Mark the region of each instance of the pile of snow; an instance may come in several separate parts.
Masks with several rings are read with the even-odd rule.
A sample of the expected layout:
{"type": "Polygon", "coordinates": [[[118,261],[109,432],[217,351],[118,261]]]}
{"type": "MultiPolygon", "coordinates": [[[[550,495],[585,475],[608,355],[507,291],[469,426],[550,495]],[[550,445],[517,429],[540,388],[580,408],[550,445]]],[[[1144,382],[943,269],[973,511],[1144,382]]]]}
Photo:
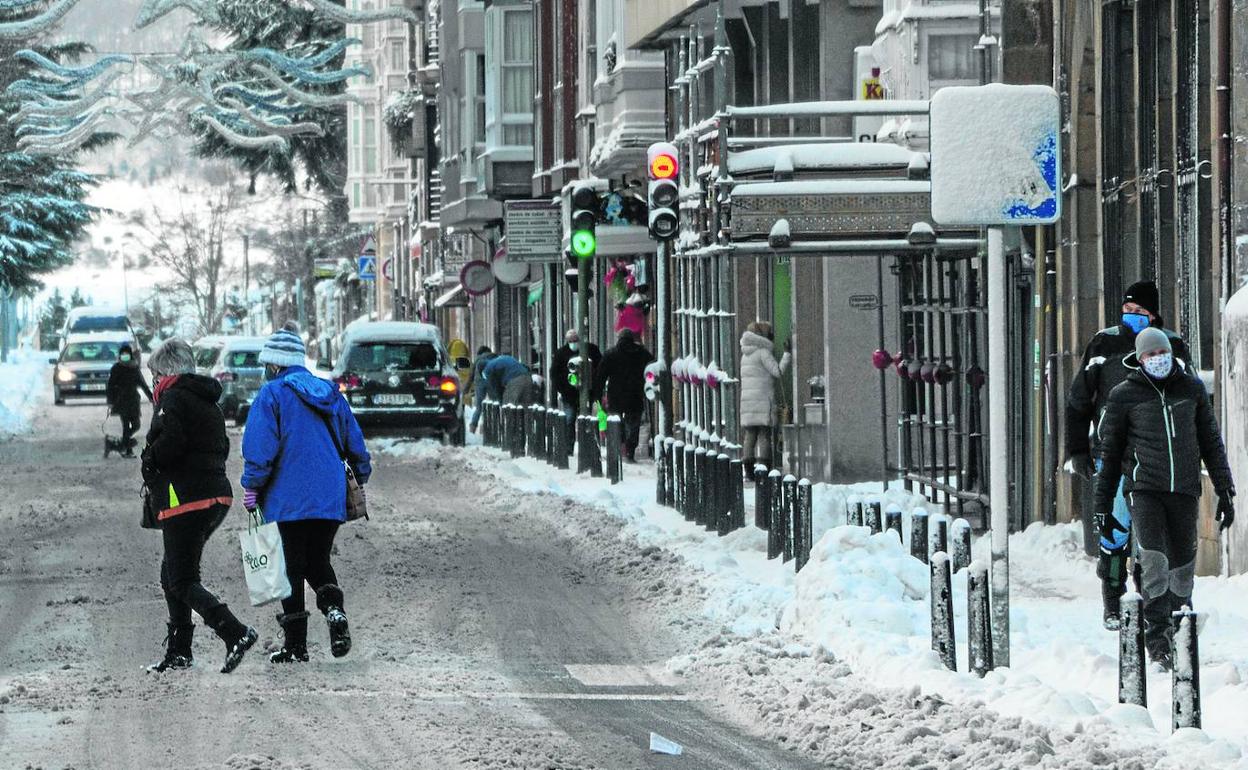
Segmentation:
{"type": "MultiPolygon", "coordinates": [[[[1101,629],[1100,590],[1093,561],[1083,554],[1081,525],[1033,526],[1011,537],[1011,668],[995,670],[982,680],[967,672],[965,569],[953,576],[958,673],[945,670],[930,644],[929,567],[909,555],[909,547],[890,532],[873,535],[864,527],[845,526],[845,505],[853,499],[877,500],[903,510],[903,530],[909,532],[909,514],[925,502],[895,485],[882,493],[880,483],[814,487],[814,545],[808,565],[797,575],[792,564],[766,558],[766,534],[752,526],[753,511],[747,512],[747,527],[724,537],[690,522],[674,510],[654,504],[654,477],[651,465],[625,466],[626,480],[618,486],[483,447],[456,454],[473,471],[496,476],[520,491],[555,493],[598,508],[625,523],[620,537],[673,552],[704,573],[705,616],[725,629],[732,641],[715,646],[771,644],[839,661],[874,686],[921,694],[970,707],[983,704],[1004,719],[1023,719],[1074,735],[1092,731],[1114,736],[1113,745],[1162,753],[1167,768],[1193,762],[1205,767],[1248,767],[1248,683],[1248,609],[1240,600],[1248,586],[1248,576],[1197,579],[1194,602],[1209,617],[1200,635],[1204,730],[1170,732],[1170,677],[1153,666],[1148,673],[1149,710],[1117,704],[1117,635],[1101,629]]],[[[445,456],[448,450],[430,442],[377,445],[379,449],[409,456],[445,456]]],[[[703,650],[671,664],[682,670],[706,665],[705,656],[727,654],[703,650]]],[[[982,536],[973,543],[975,559],[989,559],[989,540],[982,536]]],[[[747,507],[752,508],[752,490],[747,490],[747,507]]],[[[747,696],[758,688],[742,686],[747,696]]]]}
{"type": "Polygon", "coordinates": [[[51,391],[49,358],[51,353],[24,347],[10,351],[8,361],[0,365],[0,433],[1,440],[30,430],[30,417],[37,406],[47,401],[51,391]]]}

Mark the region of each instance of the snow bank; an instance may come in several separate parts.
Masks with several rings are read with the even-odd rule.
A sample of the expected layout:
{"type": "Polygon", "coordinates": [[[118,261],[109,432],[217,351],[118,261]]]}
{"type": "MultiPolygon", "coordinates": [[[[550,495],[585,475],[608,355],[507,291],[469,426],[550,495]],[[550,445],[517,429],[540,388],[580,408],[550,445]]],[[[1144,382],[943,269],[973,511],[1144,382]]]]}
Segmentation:
{"type": "Polygon", "coordinates": [[[0,440],[30,431],[30,417],[37,406],[49,400],[51,390],[49,357],[54,354],[44,351],[39,351],[24,347],[11,351],[8,362],[0,365],[0,440]]]}
{"type": "MultiPolygon", "coordinates": [[[[492,474],[522,491],[555,493],[594,506],[625,523],[620,537],[673,552],[704,572],[705,616],[725,629],[737,645],[779,644],[784,649],[835,658],[874,686],[909,691],[968,706],[985,705],[1002,718],[1026,720],[1074,734],[1109,734],[1120,748],[1140,747],[1167,757],[1156,767],[1248,767],[1248,727],[1241,715],[1248,712],[1248,608],[1241,600],[1248,587],[1248,576],[1197,579],[1195,604],[1209,616],[1200,638],[1205,730],[1170,733],[1170,677],[1154,667],[1148,673],[1149,710],[1117,704],[1117,635],[1101,629],[1099,589],[1094,562],[1083,555],[1081,525],[1033,526],[1011,537],[1012,669],[998,669],[981,680],[967,673],[966,570],[953,576],[958,673],[947,671],[930,648],[929,571],[891,531],[872,536],[865,527],[844,526],[845,503],[856,497],[903,509],[903,529],[908,533],[910,513],[924,502],[895,485],[881,493],[881,484],[815,485],[814,547],[807,568],[795,576],[792,564],[766,560],[766,534],[751,526],[722,538],[653,502],[654,478],[651,465],[625,466],[626,481],[615,486],[525,458],[514,460],[497,450],[481,447],[460,454],[473,471],[492,474]]],[[[378,450],[412,456],[443,456],[447,450],[431,442],[378,444],[378,450]]],[[[972,545],[976,559],[989,558],[989,539],[980,536],[972,545]]],[[[672,665],[697,667],[700,656],[725,654],[703,650],[672,665]]],[[[752,490],[747,489],[747,506],[752,507],[752,490]]]]}

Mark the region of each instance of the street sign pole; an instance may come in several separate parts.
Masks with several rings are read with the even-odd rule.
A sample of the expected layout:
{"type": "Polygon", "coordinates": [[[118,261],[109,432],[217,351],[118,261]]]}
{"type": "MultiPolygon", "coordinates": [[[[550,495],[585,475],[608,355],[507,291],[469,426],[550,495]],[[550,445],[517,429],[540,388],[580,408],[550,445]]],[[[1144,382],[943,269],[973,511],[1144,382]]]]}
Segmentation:
{"type": "Polygon", "coordinates": [[[1009,563],[1008,540],[1009,512],[1008,391],[1008,327],[1006,307],[1007,273],[1003,226],[988,227],[988,248],[986,274],[988,299],[989,399],[990,492],[991,508],[991,602],[993,661],[996,666],[1009,666],[1009,563]]]}

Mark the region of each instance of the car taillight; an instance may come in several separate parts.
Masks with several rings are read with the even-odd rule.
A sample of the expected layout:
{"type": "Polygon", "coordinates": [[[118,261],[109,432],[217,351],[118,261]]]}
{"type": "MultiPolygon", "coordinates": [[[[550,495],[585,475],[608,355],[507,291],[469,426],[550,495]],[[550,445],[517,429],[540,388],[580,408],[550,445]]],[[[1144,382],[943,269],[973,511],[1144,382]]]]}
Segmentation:
{"type": "Polygon", "coordinates": [[[458,381],[453,377],[431,376],[428,381],[429,386],[438,389],[443,395],[454,395],[458,390],[458,381]]]}
{"type": "Polygon", "coordinates": [[[235,381],[236,377],[234,373],[229,371],[221,371],[214,376],[222,383],[235,381]]]}
{"type": "Polygon", "coordinates": [[[361,384],[360,376],[352,374],[345,374],[334,379],[338,385],[340,392],[345,392],[350,389],[359,388],[361,384]]]}

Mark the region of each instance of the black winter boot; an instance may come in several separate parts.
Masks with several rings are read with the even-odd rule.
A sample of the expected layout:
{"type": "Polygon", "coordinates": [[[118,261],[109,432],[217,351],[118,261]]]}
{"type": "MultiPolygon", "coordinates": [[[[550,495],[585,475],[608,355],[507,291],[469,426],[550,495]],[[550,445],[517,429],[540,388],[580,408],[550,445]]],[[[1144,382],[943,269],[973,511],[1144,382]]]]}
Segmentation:
{"type": "Polygon", "coordinates": [[[307,627],[309,615],[306,611],[276,615],[284,633],[284,642],[281,649],[271,654],[269,659],[271,663],[282,663],[305,662],[309,660],[306,644],[307,627]]]}
{"type": "Polygon", "coordinates": [[[344,597],[341,587],[330,584],[317,589],[317,606],[325,615],[329,630],[331,653],[335,658],[342,657],[348,654],[351,648],[351,640],[347,618],[342,608],[344,597]]]}
{"type": "Polygon", "coordinates": [[[162,673],[168,670],[179,670],[188,669],[193,665],[192,644],[194,626],[167,624],[168,633],[165,640],[166,652],[162,661],[148,667],[148,670],[157,673],[162,673]]]}
{"type": "Polygon", "coordinates": [[[211,610],[204,616],[205,624],[212,628],[224,643],[226,648],[226,658],[220,673],[230,673],[240,664],[245,654],[258,640],[258,632],[253,628],[243,625],[229,610],[224,603],[211,610]]]}

